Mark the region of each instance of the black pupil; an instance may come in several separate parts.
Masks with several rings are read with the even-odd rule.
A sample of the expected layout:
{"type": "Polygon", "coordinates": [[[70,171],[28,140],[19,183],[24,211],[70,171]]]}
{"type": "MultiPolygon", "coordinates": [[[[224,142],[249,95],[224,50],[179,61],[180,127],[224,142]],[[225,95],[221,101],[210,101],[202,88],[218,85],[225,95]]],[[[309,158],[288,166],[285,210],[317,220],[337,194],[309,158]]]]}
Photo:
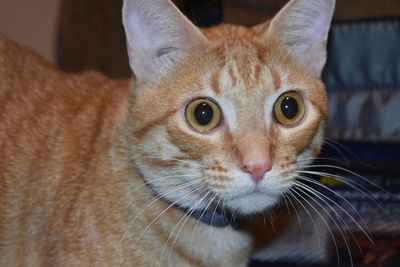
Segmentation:
{"type": "Polygon", "coordinates": [[[207,103],[206,102],[202,102],[195,108],[194,115],[198,123],[202,125],[206,125],[210,123],[213,117],[213,110],[211,106],[207,103]]]}
{"type": "Polygon", "coordinates": [[[281,110],[284,116],[288,119],[294,119],[297,114],[299,109],[297,101],[292,97],[288,96],[286,97],[285,97],[281,103],[281,110]]]}

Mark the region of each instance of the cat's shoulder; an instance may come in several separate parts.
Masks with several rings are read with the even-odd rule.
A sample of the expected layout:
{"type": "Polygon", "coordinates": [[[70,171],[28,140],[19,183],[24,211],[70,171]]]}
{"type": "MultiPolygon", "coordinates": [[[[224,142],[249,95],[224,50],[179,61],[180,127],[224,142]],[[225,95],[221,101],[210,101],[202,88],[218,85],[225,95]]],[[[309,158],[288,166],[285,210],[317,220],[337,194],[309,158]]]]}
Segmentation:
{"type": "Polygon", "coordinates": [[[12,106],[18,106],[18,109],[7,110],[3,111],[15,114],[24,113],[28,107],[36,106],[51,105],[55,107],[62,106],[71,112],[79,110],[79,106],[86,102],[91,105],[98,103],[108,102],[107,106],[116,109],[117,106],[124,105],[128,96],[130,80],[113,80],[94,70],[86,71],[78,74],[63,72],[50,62],[39,54],[27,47],[20,45],[6,37],[0,35],[0,106],[6,103],[12,103],[12,106]],[[52,99],[51,103],[47,103],[48,99],[52,99]]]}
{"type": "Polygon", "coordinates": [[[51,63],[34,51],[27,47],[18,44],[5,36],[0,34],[0,76],[3,73],[12,71],[35,70],[36,68],[35,74],[43,70],[47,70],[57,71],[55,67],[51,63]]]}
{"type": "Polygon", "coordinates": [[[37,83],[42,84],[58,75],[60,72],[52,63],[28,47],[18,44],[10,39],[0,34],[0,92],[15,92],[24,91],[28,88],[33,89],[37,83]]]}
{"type": "Polygon", "coordinates": [[[90,70],[78,74],[66,73],[60,70],[52,63],[39,54],[28,47],[18,44],[12,40],[0,34],[0,92],[12,88],[14,92],[22,89],[25,93],[28,86],[32,90],[38,90],[43,91],[58,89],[62,88],[69,91],[76,91],[76,93],[87,91],[101,91],[101,89],[112,90],[116,88],[127,88],[129,80],[123,80],[115,81],[108,78],[96,71],[90,70]],[[79,90],[75,89],[79,86],[79,90]]]}

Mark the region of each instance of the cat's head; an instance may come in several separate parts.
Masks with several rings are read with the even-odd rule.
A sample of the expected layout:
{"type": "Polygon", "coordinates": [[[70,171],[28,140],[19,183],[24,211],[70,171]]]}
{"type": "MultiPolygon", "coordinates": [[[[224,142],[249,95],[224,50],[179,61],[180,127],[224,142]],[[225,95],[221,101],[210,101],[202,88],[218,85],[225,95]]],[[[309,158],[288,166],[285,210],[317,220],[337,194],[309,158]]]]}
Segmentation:
{"type": "Polygon", "coordinates": [[[218,204],[243,214],[260,212],[275,204],[283,193],[293,184],[297,171],[312,160],[319,152],[322,141],[322,133],[327,115],[327,100],[324,87],[319,78],[326,59],[326,43],[329,26],[334,8],[334,0],[292,0],[270,21],[252,28],[230,25],[223,25],[201,30],[190,23],[169,0],[125,0],[123,14],[131,66],[136,76],[136,84],[132,89],[130,147],[132,160],[157,196],[184,207],[205,208],[218,204]]]}

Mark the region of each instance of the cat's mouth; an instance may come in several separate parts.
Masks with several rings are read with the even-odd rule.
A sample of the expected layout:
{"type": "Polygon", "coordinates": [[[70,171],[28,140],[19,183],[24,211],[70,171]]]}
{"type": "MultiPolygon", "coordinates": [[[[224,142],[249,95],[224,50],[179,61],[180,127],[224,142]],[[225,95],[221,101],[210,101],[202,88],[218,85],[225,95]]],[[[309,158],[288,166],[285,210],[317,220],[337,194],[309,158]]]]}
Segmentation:
{"type": "Polygon", "coordinates": [[[273,193],[269,192],[262,192],[260,189],[256,188],[255,189],[245,193],[237,195],[231,198],[228,202],[228,206],[230,206],[233,210],[237,210],[239,212],[243,214],[248,214],[262,212],[276,204],[280,198],[281,194],[276,192],[273,193]]]}
{"type": "Polygon", "coordinates": [[[237,195],[239,196],[235,196],[231,199],[234,200],[239,200],[244,198],[253,197],[264,197],[266,193],[261,192],[258,188],[255,189],[249,192],[247,192],[243,194],[237,195]]]}

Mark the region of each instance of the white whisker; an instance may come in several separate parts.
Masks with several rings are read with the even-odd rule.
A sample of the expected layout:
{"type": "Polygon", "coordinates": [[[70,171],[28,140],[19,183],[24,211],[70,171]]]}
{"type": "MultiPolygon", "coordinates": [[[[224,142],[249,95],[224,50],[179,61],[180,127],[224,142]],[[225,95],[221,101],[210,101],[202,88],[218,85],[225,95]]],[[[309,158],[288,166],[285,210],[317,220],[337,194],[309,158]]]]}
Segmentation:
{"type": "Polygon", "coordinates": [[[145,150],[144,150],[136,154],[129,159],[133,160],[137,158],[138,158],[138,156],[142,155],[150,151],[155,150],[155,148],[150,148],[145,150]]]}
{"type": "Polygon", "coordinates": [[[337,142],[332,141],[334,140],[328,140],[330,139],[326,138],[324,139],[324,143],[332,147],[341,157],[344,161],[344,164],[347,166],[349,166],[349,163],[345,155],[338,147],[338,146],[337,142]]]}
{"type": "MultiPolygon", "coordinates": [[[[112,210],[115,208],[127,198],[132,194],[141,188],[150,184],[155,181],[165,180],[168,178],[190,177],[197,177],[193,175],[169,175],[171,176],[166,176],[153,179],[150,181],[145,181],[142,184],[138,185],[134,188],[128,192],[126,193],[111,207],[111,211],[112,210]]],[[[104,216],[108,215],[106,214],[102,215],[104,216]]]]}
{"type": "MultiPolygon", "coordinates": [[[[368,179],[361,175],[345,168],[337,166],[324,164],[322,165],[311,165],[305,166],[303,167],[310,168],[331,168],[336,170],[340,170],[352,175],[361,179],[367,183],[381,190],[386,193],[390,194],[393,197],[398,198],[397,196],[386,190],[380,186],[374,183],[368,179]]],[[[332,176],[334,176],[333,174],[332,176]]]]}
{"type": "Polygon", "coordinates": [[[363,186],[359,184],[352,184],[355,183],[355,182],[345,177],[337,175],[324,172],[316,171],[296,171],[299,173],[315,175],[324,176],[328,176],[342,182],[362,194],[370,200],[385,213],[388,218],[391,218],[391,215],[387,213],[387,212],[379,202],[377,202],[373,196],[369,194],[368,190],[363,186]],[[362,188],[363,190],[359,189],[362,188]]]}
{"type": "MultiPolygon", "coordinates": [[[[347,249],[350,260],[351,266],[354,266],[351,251],[346,238],[342,230],[337,223],[337,222],[333,217],[319,202],[312,198],[311,198],[316,204],[320,206],[334,223],[340,234],[341,235],[347,249]]],[[[300,191],[308,196],[310,196],[309,195],[299,188],[294,188],[293,192],[295,193],[309,205],[320,217],[323,221],[326,226],[333,237],[334,240],[334,236],[330,227],[327,221],[326,220],[314,206],[304,197],[298,192],[295,189],[299,189],[300,191]]]]}
{"type": "MultiPolygon", "coordinates": [[[[330,143],[330,145],[334,144],[337,147],[339,147],[341,148],[351,155],[355,158],[358,158],[358,156],[352,151],[344,145],[338,142],[333,139],[325,137],[325,140],[330,143]]],[[[350,160],[359,163],[366,166],[370,168],[376,169],[376,167],[359,160],[350,160]]],[[[347,160],[344,156],[344,160],[345,158],[346,162],[348,162],[348,158],[347,160]]],[[[337,149],[341,150],[339,148],[337,149]]],[[[344,154],[342,153],[341,153],[342,155],[344,154]]]]}
{"type": "MultiPolygon", "coordinates": [[[[197,220],[197,222],[192,233],[191,238],[189,244],[188,258],[189,258],[190,258],[192,245],[195,233],[200,222],[200,220],[197,220]]],[[[208,210],[209,207],[214,201],[217,197],[217,195],[214,195],[208,202],[200,216],[200,219],[204,214],[207,209],[208,210]]],[[[189,264],[189,259],[188,259],[187,263],[187,267],[189,264]]]]}
{"type": "Polygon", "coordinates": [[[290,213],[288,204],[288,200],[295,212],[295,214],[299,223],[300,228],[302,231],[302,225],[299,214],[298,213],[297,209],[290,198],[286,195],[287,193],[288,192],[284,192],[282,196],[289,212],[290,213]],[[286,199],[287,197],[287,201],[286,199]]]}
{"type": "Polygon", "coordinates": [[[149,154],[148,156],[144,157],[138,157],[138,159],[157,159],[162,161],[165,160],[171,161],[184,163],[185,164],[189,164],[194,162],[191,160],[185,160],[172,158],[170,159],[166,159],[164,158],[159,155],[155,154],[149,154]]]}
{"type": "Polygon", "coordinates": [[[122,242],[128,233],[130,228],[139,216],[150,206],[157,201],[166,197],[166,196],[179,190],[181,190],[194,185],[197,183],[199,183],[199,180],[194,180],[194,181],[184,184],[180,186],[167,191],[163,194],[158,196],[156,196],[143,207],[140,211],[133,219],[129,224],[127,229],[123,235],[119,242],[120,246],[122,243],[122,242]]]}
{"type": "MultiPolygon", "coordinates": [[[[317,227],[311,214],[307,208],[305,206],[294,194],[295,193],[300,197],[302,196],[292,188],[287,192],[303,207],[303,208],[309,217],[317,234],[318,237],[319,247],[321,247],[321,242],[319,238],[320,234],[317,227]]],[[[340,264],[340,257],[338,248],[337,243],[334,236],[332,231],[327,223],[321,214],[320,215],[318,211],[316,211],[317,213],[321,218],[324,222],[332,238],[335,248],[337,256],[337,261],[339,266],[340,264]]],[[[315,210],[315,209],[310,203],[306,201],[307,204],[312,208],[315,210]]]]}
{"type": "Polygon", "coordinates": [[[172,237],[173,234],[179,225],[183,222],[179,232],[177,232],[176,237],[175,237],[170,249],[170,253],[167,256],[168,258],[170,254],[180,233],[183,228],[184,225],[196,209],[201,203],[208,195],[208,194],[212,192],[207,192],[199,201],[188,210],[176,224],[172,230],[171,231],[166,242],[165,243],[163,249],[161,253],[161,258],[160,265],[161,265],[167,245],[172,237]]]}
{"type": "MultiPolygon", "coordinates": [[[[318,182],[313,180],[308,177],[302,176],[298,176],[299,179],[312,183],[325,189],[334,194],[341,199],[346,202],[346,204],[350,206],[357,216],[362,222],[364,226],[364,227],[361,227],[360,225],[360,229],[368,228],[367,227],[367,225],[365,221],[361,215],[351,202],[341,195],[328,187],[318,182]]],[[[332,203],[336,205],[344,212],[350,217],[347,211],[331,199],[328,197],[317,191],[315,191],[319,194],[324,197],[331,201],[332,203]]],[[[311,188],[310,186],[304,185],[305,186],[311,188]]],[[[356,222],[352,217],[350,218],[352,218],[354,222],[356,222]]]]}
{"type": "MultiPolygon", "coordinates": [[[[363,252],[358,242],[353,233],[346,223],[345,221],[340,214],[337,214],[335,210],[324,198],[325,198],[336,204],[337,207],[341,208],[340,205],[339,205],[327,197],[315,190],[303,184],[297,183],[296,186],[298,186],[300,191],[306,195],[311,199],[319,206],[320,206],[334,223],[337,228],[340,232],[342,232],[341,228],[337,223],[337,222],[334,218],[319,202],[315,200],[312,196],[315,196],[321,201],[331,210],[332,214],[335,214],[336,216],[342,224],[344,224],[347,230],[350,234],[357,245],[360,252],[363,254],[363,252]],[[306,193],[309,192],[310,194],[306,193]]],[[[355,221],[354,220],[352,216],[350,215],[345,211],[345,212],[349,218],[353,220],[359,228],[369,240],[372,244],[374,243],[370,237],[359,224],[355,221]]]]}
{"type": "Polygon", "coordinates": [[[167,211],[172,207],[176,205],[178,203],[183,199],[193,193],[197,191],[198,189],[199,188],[195,188],[193,189],[172,203],[153,219],[148,225],[142,232],[137,239],[137,241],[139,241],[144,233],[148,230],[155,221],[159,218],[167,211]]]}

